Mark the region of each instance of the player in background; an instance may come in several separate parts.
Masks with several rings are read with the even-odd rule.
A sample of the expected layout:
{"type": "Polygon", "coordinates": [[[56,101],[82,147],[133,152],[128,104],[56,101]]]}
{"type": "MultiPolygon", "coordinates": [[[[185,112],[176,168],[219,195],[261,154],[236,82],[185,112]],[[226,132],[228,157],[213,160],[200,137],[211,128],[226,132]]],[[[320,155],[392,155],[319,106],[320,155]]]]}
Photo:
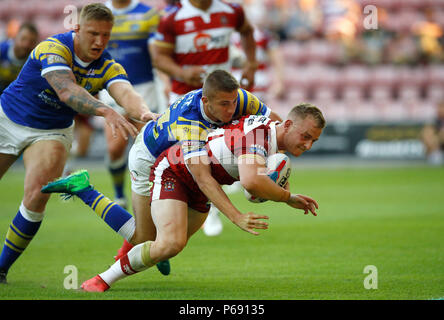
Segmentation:
{"type": "MultiPolygon", "coordinates": [[[[285,93],[284,86],[283,58],[279,46],[279,42],[266,30],[256,27],[254,30],[254,38],[256,42],[256,57],[258,64],[258,68],[255,74],[254,86],[250,91],[262,101],[267,102],[267,96],[271,95],[279,99],[283,98],[285,93]]],[[[239,82],[242,76],[242,68],[246,61],[246,57],[245,56],[240,48],[241,43],[238,34],[233,34],[232,41],[232,45],[230,48],[230,54],[235,62],[232,67],[232,73],[239,82]]]]}
{"type": "Polygon", "coordinates": [[[0,283],[5,283],[8,270],[29,244],[40,227],[49,196],[40,192],[41,187],[61,175],[73,140],[73,118],[78,113],[100,116],[104,117],[106,124],[116,136],[118,132],[125,137],[137,135],[137,129],[118,113],[105,104],[94,98],[100,89],[106,88],[114,99],[127,110],[131,117],[144,121],[151,120],[154,116],[140,96],[134,90],[128,80],[124,68],[114,61],[105,49],[109,39],[114,19],[111,11],[101,3],[94,3],[85,6],[80,13],[79,24],[75,26],[75,30],[49,37],[38,45],[31,53],[18,77],[3,93],[0,98],[0,178],[22,154],[25,168],[24,195],[18,211],[7,232],[5,241],[0,256],[0,283]]]}
{"type": "Polygon", "coordinates": [[[434,123],[430,123],[426,124],[422,130],[421,135],[422,140],[424,144],[427,158],[428,162],[432,165],[438,166],[444,164],[444,101],[439,101],[437,108],[437,115],[434,123]]]}
{"type": "MultiPolygon", "coordinates": [[[[116,61],[123,66],[128,75],[128,79],[145,102],[150,105],[150,109],[161,114],[167,107],[168,102],[164,92],[162,81],[153,67],[149,50],[149,42],[157,29],[160,19],[158,10],[136,0],[110,0],[105,4],[113,12],[115,20],[107,50],[116,61]]],[[[127,208],[127,201],[124,191],[124,183],[127,172],[127,149],[128,141],[121,136],[114,139],[109,129],[105,127],[105,135],[107,143],[107,151],[106,163],[111,176],[115,194],[115,201],[121,205],[127,208]]],[[[102,90],[99,94],[100,100],[113,107],[125,116],[125,111],[110,96],[106,90],[102,90]]],[[[133,125],[140,129],[144,124],[132,121],[133,125]]]]}
{"type": "Polygon", "coordinates": [[[257,68],[255,52],[255,42],[253,36],[253,28],[247,19],[241,6],[237,4],[227,3],[220,0],[183,0],[161,20],[155,39],[153,49],[153,62],[156,68],[163,71],[172,78],[172,90],[170,96],[170,103],[174,102],[179,97],[193,90],[201,88],[205,75],[216,69],[230,70],[229,55],[230,38],[233,31],[239,32],[242,40],[242,46],[248,60],[243,71],[243,80],[240,85],[245,89],[249,90],[254,84],[254,73],[257,68]]]}
{"type": "MultiPolygon", "coordinates": [[[[192,173],[193,168],[210,164],[212,176],[220,184],[230,184],[239,179],[248,192],[254,196],[278,202],[283,202],[294,208],[302,209],[306,215],[309,211],[316,216],[317,202],[310,197],[294,194],[276,184],[265,174],[267,157],[281,150],[287,151],[296,157],[307,151],[320,136],[325,126],[325,120],[319,108],[309,104],[302,104],[292,108],[284,122],[274,122],[264,116],[246,116],[208,134],[206,143],[195,145],[179,143],[162,152],[152,168],[150,177],[152,214],[157,234],[155,240],[138,244],[107,270],[82,284],[84,291],[99,292],[106,291],[116,281],[146,269],[163,260],[172,258],[182,251],[190,237],[200,228],[208,213],[210,200],[235,224],[243,230],[256,235],[260,234],[253,229],[268,229],[268,224],[261,220],[269,217],[250,212],[243,214],[237,210],[233,212],[225,212],[221,204],[219,196],[211,191],[205,184],[200,184],[192,173]]],[[[51,183],[43,188],[43,192],[64,192],[77,196],[93,209],[112,229],[121,231],[115,221],[129,221],[133,217],[122,208],[112,202],[90,185],[87,172],[83,171],[62,180],[51,183]]]]}
{"type": "Polygon", "coordinates": [[[26,60],[31,52],[37,44],[39,34],[37,29],[33,23],[24,23],[20,25],[17,33],[13,39],[6,40],[0,43],[0,95],[8,85],[16,79],[26,60]]]}

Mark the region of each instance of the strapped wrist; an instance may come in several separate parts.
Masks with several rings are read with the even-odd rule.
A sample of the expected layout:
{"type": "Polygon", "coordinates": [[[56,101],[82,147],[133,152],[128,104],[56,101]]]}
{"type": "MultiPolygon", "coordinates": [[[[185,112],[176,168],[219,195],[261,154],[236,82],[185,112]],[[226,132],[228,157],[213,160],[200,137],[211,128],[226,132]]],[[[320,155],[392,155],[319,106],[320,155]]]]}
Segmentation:
{"type": "Polygon", "coordinates": [[[287,190],[284,190],[284,192],[280,200],[280,202],[285,202],[286,204],[289,200],[291,196],[291,192],[287,190]]]}

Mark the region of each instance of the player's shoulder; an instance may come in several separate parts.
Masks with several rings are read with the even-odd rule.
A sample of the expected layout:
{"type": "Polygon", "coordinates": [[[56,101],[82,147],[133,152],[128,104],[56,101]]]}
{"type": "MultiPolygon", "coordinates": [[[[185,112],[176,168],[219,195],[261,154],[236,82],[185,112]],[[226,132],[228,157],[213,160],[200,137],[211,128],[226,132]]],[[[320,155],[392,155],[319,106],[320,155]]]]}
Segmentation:
{"type": "Polygon", "coordinates": [[[175,105],[179,107],[180,107],[181,112],[191,115],[194,117],[200,113],[200,103],[202,95],[202,89],[198,89],[193,91],[189,92],[177,100],[172,106],[174,109],[175,105]]]}
{"type": "Polygon", "coordinates": [[[166,6],[162,11],[161,9],[161,14],[162,18],[164,16],[170,15],[169,14],[177,11],[181,5],[179,4],[172,4],[174,5],[170,5],[166,6]]]}
{"type": "Polygon", "coordinates": [[[240,88],[238,90],[238,94],[239,100],[238,98],[238,103],[242,104],[244,103],[248,105],[253,104],[260,104],[261,102],[254,94],[244,89],[240,88]]]}
{"type": "Polygon", "coordinates": [[[161,15],[161,19],[164,21],[174,21],[176,16],[180,10],[184,9],[183,8],[181,4],[178,4],[171,6],[162,10],[161,15]]]}
{"type": "Polygon", "coordinates": [[[68,31],[68,32],[57,34],[56,34],[45,39],[43,42],[48,41],[61,44],[66,46],[69,47],[73,47],[74,31],[68,31]]]}
{"type": "Polygon", "coordinates": [[[153,6],[147,4],[142,2],[139,2],[136,7],[131,11],[134,13],[141,13],[145,14],[149,13],[154,15],[155,14],[159,14],[160,12],[158,9],[153,6]]]}
{"type": "Polygon", "coordinates": [[[51,36],[42,41],[36,46],[31,55],[32,58],[41,59],[39,58],[43,57],[48,54],[58,55],[59,56],[69,63],[73,61],[73,50],[74,52],[73,43],[73,38],[72,31],[68,32],[51,36]]]}

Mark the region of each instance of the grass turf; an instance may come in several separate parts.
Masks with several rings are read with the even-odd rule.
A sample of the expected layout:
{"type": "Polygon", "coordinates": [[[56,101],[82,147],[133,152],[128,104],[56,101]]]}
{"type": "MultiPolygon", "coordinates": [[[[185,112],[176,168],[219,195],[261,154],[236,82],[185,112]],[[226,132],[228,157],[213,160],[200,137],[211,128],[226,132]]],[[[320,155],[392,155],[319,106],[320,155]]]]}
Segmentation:
{"type": "MultiPolygon", "coordinates": [[[[243,212],[251,211],[269,215],[270,228],[257,237],[243,232],[224,217],[224,232],[219,237],[207,237],[200,231],[191,238],[185,250],[172,260],[172,274],[164,277],[154,268],[120,281],[103,295],[64,289],[64,279],[71,274],[63,272],[66,266],[73,265],[78,269],[78,284],[104,270],[113,262],[112,257],[121,244],[121,239],[87,207],[79,200],[64,204],[54,195],[48,204],[44,221],[38,233],[27,249],[12,267],[8,275],[9,285],[0,285],[0,300],[13,299],[166,299],[189,300],[202,299],[235,300],[356,299],[435,299],[444,297],[444,168],[413,167],[384,169],[294,169],[290,181],[292,191],[314,197],[320,205],[317,217],[304,215],[283,204],[269,202],[262,204],[250,204],[240,192],[230,197],[243,212]],[[364,280],[368,275],[363,272],[367,264],[377,267],[378,289],[365,289],[364,280]]],[[[0,241],[3,243],[8,226],[18,209],[23,193],[23,171],[12,170],[6,174],[0,184],[0,241]]],[[[96,188],[112,198],[112,190],[107,172],[90,171],[92,181],[96,188]]]]}

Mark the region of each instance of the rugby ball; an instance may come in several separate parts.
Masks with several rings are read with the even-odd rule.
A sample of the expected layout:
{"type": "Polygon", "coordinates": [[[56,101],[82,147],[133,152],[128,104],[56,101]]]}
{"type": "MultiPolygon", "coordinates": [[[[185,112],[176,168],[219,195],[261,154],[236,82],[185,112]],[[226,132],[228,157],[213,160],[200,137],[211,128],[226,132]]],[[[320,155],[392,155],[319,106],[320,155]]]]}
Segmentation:
{"type": "MultiPolygon", "coordinates": [[[[291,165],[290,158],[286,155],[282,153],[277,153],[268,157],[266,161],[267,174],[271,180],[272,180],[280,186],[283,187],[286,185],[291,173],[291,165]]],[[[244,190],[245,197],[251,202],[256,203],[262,203],[268,200],[252,196],[247,190],[244,190]]]]}

